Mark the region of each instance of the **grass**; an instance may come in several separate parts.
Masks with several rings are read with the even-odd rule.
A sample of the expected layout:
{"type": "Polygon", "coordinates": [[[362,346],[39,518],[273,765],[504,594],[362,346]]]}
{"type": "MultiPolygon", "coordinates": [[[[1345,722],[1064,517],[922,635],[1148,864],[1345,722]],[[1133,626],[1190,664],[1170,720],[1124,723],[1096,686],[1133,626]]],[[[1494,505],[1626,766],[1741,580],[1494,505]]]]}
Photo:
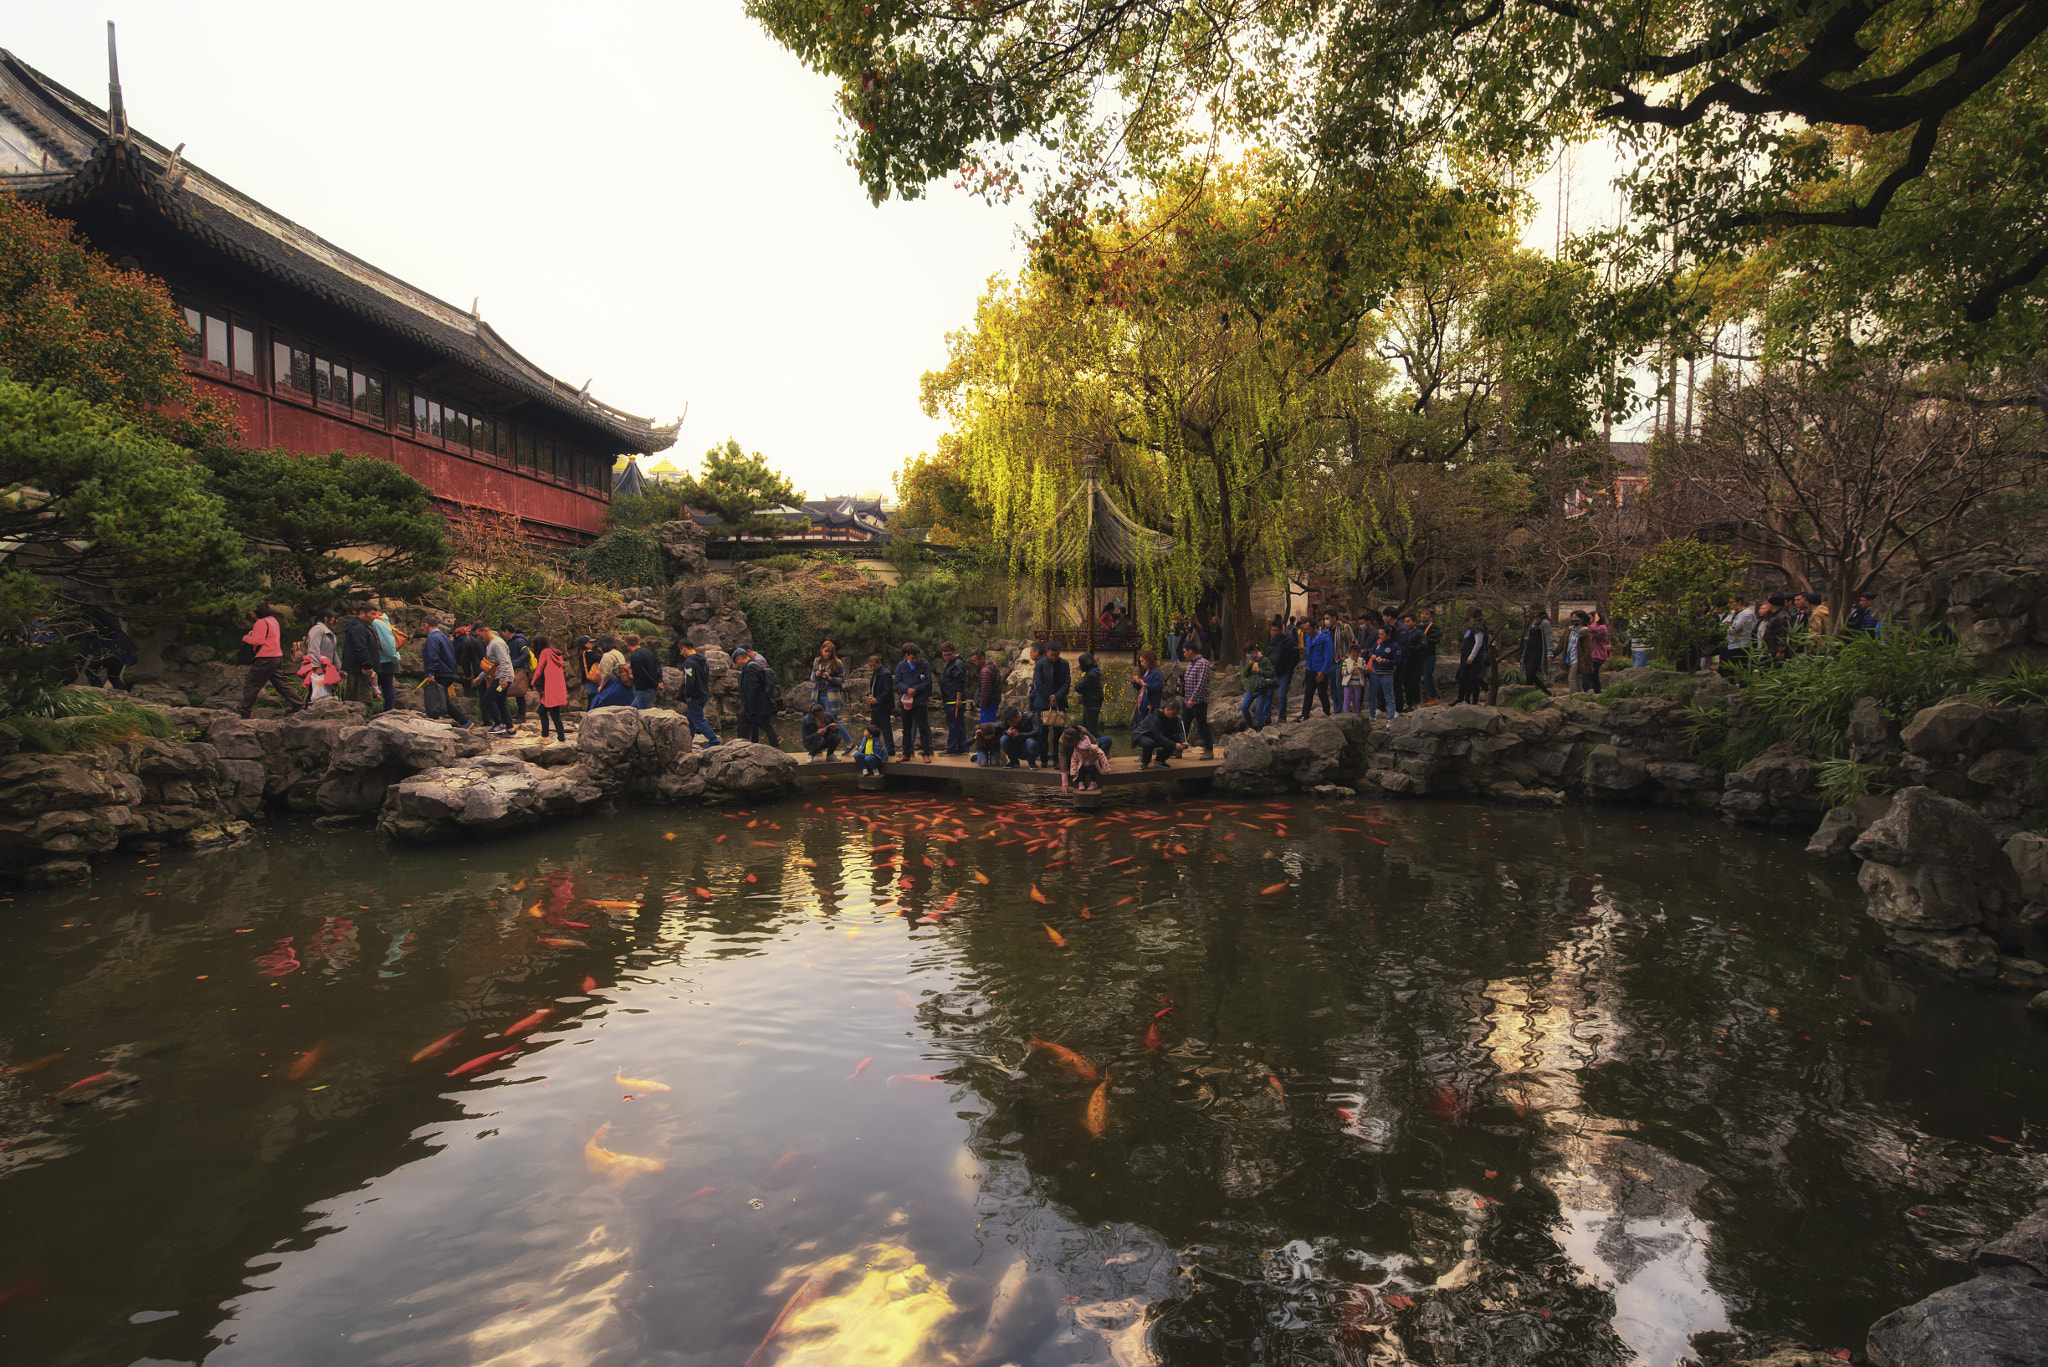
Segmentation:
{"type": "Polygon", "coordinates": [[[1690,678],[1647,682],[1627,680],[1604,686],[1597,699],[1604,703],[1630,698],[1648,697],[1689,704],[1695,692],[1695,685],[1690,678]]]}
{"type": "Polygon", "coordinates": [[[175,732],[170,720],[161,713],[121,699],[110,699],[88,691],[36,689],[14,700],[8,712],[0,716],[0,722],[17,730],[25,747],[48,754],[71,753],[134,737],[170,738],[175,732]]]}
{"type": "Polygon", "coordinates": [[[2035,704],[2048,704],[2048,667],[2029,660],[2018,662],[2009,674],[2001,678],[1987,679],[1971,691],[1989,702],[2003,706],[2021,706],[2035,704]]]}
{"type": "Polygon", "coordinates": [[[1888,771],[1885,766],[1877,764],[1862,764],[1846,758],[1823,760],[1818,767],[1819,784],[1831,806],[1843,806],[1869,796],[1882,794],[1891,790],[1891,785],[1883,780],[1888,771]]]}

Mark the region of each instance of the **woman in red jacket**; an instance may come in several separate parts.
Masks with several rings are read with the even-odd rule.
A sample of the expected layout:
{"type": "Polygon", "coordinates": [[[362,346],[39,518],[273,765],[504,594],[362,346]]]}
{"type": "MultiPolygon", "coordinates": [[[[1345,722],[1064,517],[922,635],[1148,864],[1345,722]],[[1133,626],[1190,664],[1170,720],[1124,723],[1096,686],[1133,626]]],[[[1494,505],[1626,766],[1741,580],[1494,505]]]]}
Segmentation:
{"type": "Polygon", "coordinates": [[[262,602],[252,611],[253,625],[241,640],[253,649],[238,712],[245,719],[250,717],[255,703],[266,685],[274,689],[295,712],[306,706],[306,700],[286,681],[280,622],[270,604],[262,602]]]}
{"type": "Polygon", "coordinates": [[[568,701],[567,684],[563,657],[550,645],[548,637],[540,636],[530,643],[536,658],[531,684],[538,698],[540,734],[545,740],[551,719],[558,740],[567,743],[561,717],[568,701]]]}

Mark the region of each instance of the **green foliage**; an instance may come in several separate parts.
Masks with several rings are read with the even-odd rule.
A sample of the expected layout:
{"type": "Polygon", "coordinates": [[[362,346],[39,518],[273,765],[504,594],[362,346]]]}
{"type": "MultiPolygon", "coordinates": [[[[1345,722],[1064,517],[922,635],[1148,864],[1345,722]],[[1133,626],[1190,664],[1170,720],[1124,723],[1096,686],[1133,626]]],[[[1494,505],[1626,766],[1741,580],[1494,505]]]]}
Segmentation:
{"type": "Polygon", "coordinates": [[[785,553],[770,556],[757,562],[767,568],[784,573],[792,572],[802,568],[805,563],[805,558],[796,554],[785,553]]]}
{"type": "Polygon", "coordinates": [[[757,584],[741,588],[737,595],[738,604],[746,615],[751,642],[788,683],[787,671],[794,665],[801,665],[817,643],[807,638],[801,599],[793,588],[782,584],[757,584]]]}
{"type": "Polygon", "coordinates": [[[28,644],[23,633],[39,618],[59,637],[83,637],[91,632],[78,607],[97,598],[137,621],[190,620],[233,613],[230,591],[248,578],[240,542],[219,499],[205,490],[201,473],[184,451],[61,389],[25,385],[0,371],[0,543],[10,547],[9,562],[0,572],[0,695],[40,677],[62,677],[76,647],[28,644]]]}
{"type": "Polygon", "coordinates": [[[1843,806],[1871,795],[1880,795],[1891,790],[1889,784],[1883,781],[1887,768],[1880,764],[1861,764],[1847,758],[1834,758],[1821,761],[1818,766],[1818,782],[1831,806],[1843,806]]]}
{"type": "Polygon", "coordinates": [[[186,375],[181,358],[190,331],[163,282],[140,271],[118,269],[78,239],[71,226],[21,198],[0,194],[0,368],[29,383],[59,385],[86,403],[101,406],[144,432],[184,445],[240,440],[231,405],[201,392],[186,375]]]}
{"type": "Polygon", "coordinates": [[[960,460],[959,443],[949,435],[941,441],[939,457],[921,455],[905,464],[896,476],[897,506],[892,510],[891,526],[925,529],[931,543],[972,548],[986,547],[991,540],[992,512],[976,491],[960,460]]]}
{"type": "Polygon", "coordinates": [[[1974,691],[1988,701],[2001,706],[2021,706],[2048,703],[2048,666],[2030,659],[2018,662],[2007,676],[1985,680],[1977,685],[1974,691]]]}
{"type": "Polygon", "coordinates": [[[1666,540],[1637,563],[1613,594],[1609,607],[1615,616],[1627,620],[1632,637],[1650,642],[1659,652],[1678,658],[1711,651],[1715,644],[1726,640],[1718,608],[1734,590],[1745,562],[1740,556],[1696,540],[1666,540]]]}
{"type": "Polygon", "coordinates": [[[1518,688],[1511,693],[1503,686],[1500,705],[1524,713],[1531,711],[1551,696],[1540,688],[1518,688]]]}
{"type": "Polygon", "coordinates": [[[914,641],[935,657],[937,641],[949,638],[964,642],[968,635],[960,607],[962,600],[959,581],[950,571],[942,570],[885,587],[880,593],[841,599],[836,624],[837,640],[866,642],[876,646],[900,647],[904,642],[914,641]]]}
{"type": "Polygon", "coordinates": [[[772,535],[784,529],[784,524],[773,518],[758,516],[760,509],[781,504],[793,504],[801,497],[787,478],[771,470],[760,453],[744,454],[736,440],[729,439],[723,447],[712,447],[705,453],[702,471],[677,482],[676,489],[690,506],[716,513],[725,525],[712,530],[718,536],[772,535]]]}
{"type": "Polygon", "coordinates": [[[1625,680],[1604,686],[1598,698],[1603,704],[1630,698],[1649,697],[1690,704],[1695,692],[1695,686],[1690,679],[1673,680],[1643,681],[1625,680]]]}
{"type": "Polygon", "coordinates": [[[15,696],[0,720],[18,732],[26,746],[47,754],[70,753],[137,736],[168,738],[174,732],[170,720],[158,711],[118,698],[109,698],[88,690],[33,687],[15,696]]]}
{"type": "Polygon", "coordinates": [[[295,570],[299,584],[280,577],[270,585],[271,601],[289,606],[302,616],[319,607],[373,596],[412,600],[426,593],[451,560],[446,525],[424,484],[388,461],[336,451],[320,456],[298,456],[282,449],[218,446],[200,451],[210,490],[224,501],[230,519],[253,552],[276,554],[295,570]]]}
{"type": "Polygon", "coordinates": [[[686,516],[686,501],[681,483],[651,480],[641,494],[614,496],[607,510],[606,526],[616,529],[648,529],[665,522],[679,520],[686,516]]]}
{"type": "Polygon", "coordinates": [[[481,620],[494,627],[532,619],[542,604],[549,598],[551,585],[545,571],[536,566],[510,565],[492,573],[456,582],[446,593],[446,606],[459,622],[481,620]]]}
{"type": "Polygon", "coordinates": [[[664,561],[658,541],[652,533],[642,527],[622,525],[607,533],[575,555],[585,578],[592,582],[614,587],[636,587],[663,584],[665,576],[664,561]]]}
{"type": "Polygon", "coordinates": [[[1969,690],[1978,681],[1963,661],[1961,645],[1946,633],[1894,622],[1881,637],[1852,632],[1837,640],[1834,651],[1791,655],[1781,665],[1745,674],[1745,703],[1758,731],[1774,740],[1789,738],[1820,757],[1839,754],[1851,712],[1859,698],[1873,697],[1889,717],[1902,722],[1944,698],[1969,690]]]}
{"type": "Polygon", "coordinates": [[[642,617],[621,617],[617,624],[619,630],[647,637],[659,634],[661,630],[660,624],[642,617]]]}

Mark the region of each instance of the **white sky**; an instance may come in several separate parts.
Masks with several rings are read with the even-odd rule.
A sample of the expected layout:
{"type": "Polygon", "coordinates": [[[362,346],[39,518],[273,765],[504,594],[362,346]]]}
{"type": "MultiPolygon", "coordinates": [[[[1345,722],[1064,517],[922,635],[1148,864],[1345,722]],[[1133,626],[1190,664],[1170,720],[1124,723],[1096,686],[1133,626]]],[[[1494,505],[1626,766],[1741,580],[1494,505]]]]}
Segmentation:
{"type": "Polygon", "coordinates": [[[649,4],[350,0],[341,6],[213,0],[49,0],[8,5],[0,46],[99,105],[106,103],[105,20],[118,23],[123,91],[133,126],[266,205],[410,283],[464,307],[480,295],[482,316],[537,365],[617,406],[667,422],[689,407],[673,456],[689,461],[733,436],[814,497],[891,489],[898,465],[932,446],[941,427],[919,411],[918,377],[945,360],[944,334],[967,324],[990,275],[1015,269],[1024,205],[994,207],[942,184],[922,201],[871,206],[839,150],[832,88],[746,18],[739,0],[649,4]]]}

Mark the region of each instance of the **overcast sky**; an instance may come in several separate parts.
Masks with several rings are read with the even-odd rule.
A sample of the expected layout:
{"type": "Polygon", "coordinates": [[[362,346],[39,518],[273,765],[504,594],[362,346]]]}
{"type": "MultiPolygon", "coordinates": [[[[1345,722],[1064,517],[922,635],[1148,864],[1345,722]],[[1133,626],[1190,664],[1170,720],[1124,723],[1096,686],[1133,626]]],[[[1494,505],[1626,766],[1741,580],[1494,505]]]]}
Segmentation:
{"type": "Polygon", "coordinates": [[[989,275],[1014,269],[1024,206],[994,207],[943,186],[923,201],[871,206],[839,150],[831,86],[766,37],[734,0],[654,4],[349,0],[345,5],[258,4],[229,0],[50,0],[9,4],[0,46],[100,105],[106,98],[105,20],[118,23],[124,96],[133,126],[255,199],[406,281],[463,307],[480,295],[482,316],[539,366],[612,404],[666,422],[688,409],[674,454],[690,460],[729,436],[760,452],[812,497],[890,488],[901,461],[931,448],[939,428],[919,411],[918,377],[944,360],[944,334],[968,323],[989,275]]]}

